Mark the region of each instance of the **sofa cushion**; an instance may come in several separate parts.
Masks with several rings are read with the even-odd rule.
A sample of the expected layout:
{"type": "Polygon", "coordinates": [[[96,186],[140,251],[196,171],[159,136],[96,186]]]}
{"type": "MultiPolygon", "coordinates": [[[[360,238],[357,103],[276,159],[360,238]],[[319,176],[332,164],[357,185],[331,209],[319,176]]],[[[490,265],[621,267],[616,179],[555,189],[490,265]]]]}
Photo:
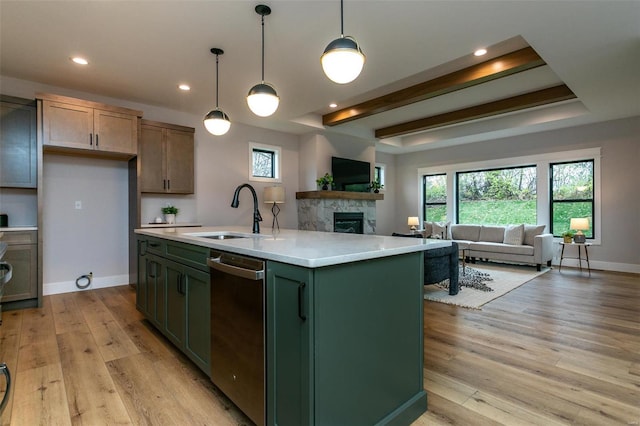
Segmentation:
{"type": "Polygon", "coordinates": [[[521,255],[534,256],[534,250],[532,246],[520,245],[510,245],[501,243],[481,242],[473,242],[469,244],[472,251],[499,253],[509,254],[516,255],[521,255]]]}
{"type": "Polygon", "coordinates": [[[479,240],[480,230],[481,227],[478,225],[463,225],[457,224],[451,226],[451,238],[454,240],[460,240],[477,241],[479,240]]]}
{"type": "Polygon", "coordinates": [[[501,243],[504,242],[505,231],[505,227],[501,226],[485,226],[481,226],[481,227],[478,241],[487,242],[497,242],[501,243]]]}
{"type": "Polygon", "coordinates": [[[544,232],[546,225],[524,225],[524,237],[523,244],[525,245],[534,246],[534,238],[539,235],[540,235],[544,232]]]}
{"type": "Polygon", "coordinates": [[[507,226],[504,230],[504,238],[503,243],[511,245],[522,245],[524,237],[524,223],[519,225],[511,225],[507,226]]]}

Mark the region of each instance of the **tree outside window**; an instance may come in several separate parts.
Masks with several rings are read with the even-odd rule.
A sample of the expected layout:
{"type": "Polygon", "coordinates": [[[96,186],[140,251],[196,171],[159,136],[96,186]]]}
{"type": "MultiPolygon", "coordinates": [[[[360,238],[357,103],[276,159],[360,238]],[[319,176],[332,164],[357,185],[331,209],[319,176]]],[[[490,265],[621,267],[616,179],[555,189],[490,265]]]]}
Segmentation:
{"type": "Polygon", "coordinates": [[[275,153],[272,151],[261,149],[253,148],[253,171],[252,173],[253,177],[274,178],[275,176],[275,153]]]}

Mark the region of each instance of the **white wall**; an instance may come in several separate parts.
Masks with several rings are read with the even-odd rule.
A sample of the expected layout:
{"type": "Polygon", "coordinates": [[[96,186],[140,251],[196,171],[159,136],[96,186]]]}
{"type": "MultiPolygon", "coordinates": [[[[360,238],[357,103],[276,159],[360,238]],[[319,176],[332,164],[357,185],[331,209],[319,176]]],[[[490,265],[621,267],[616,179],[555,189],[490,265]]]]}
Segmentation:
{"type": "Polygon", "coordinates": [[[384,196],[384,200],[376,201],[376,235],[390,235],[394,232],[404,232],[408,230],[406,223],[407,217],[404,218],[404,226],[397,226],[397,212],[397,199],[396,194],[397,190],[396,177],[396,155],[377,152],[375,162],[384,164],[385,168],[385,179],[384,188],[380,191],[384,196]]]}
{"type": "Polygon", "coordinates": [[[422,167],[431,167],[439,165],[473,162],[587,148],[601,147],[602,211],[602,244],[591,248],[589,252],[593,267],[611,270],[640,272],[640,251],[637,246],[640,241],[640,194],[638,190],[640,175],[640,116],[626,119],[551,131],[453,147],[401,155],[396,157],[397,179],[395,188],[397,204],[395,226],[402,230],[406,225],[406,217],[421,211],[420,200],[421,189],[417,170],[422,167]]]}

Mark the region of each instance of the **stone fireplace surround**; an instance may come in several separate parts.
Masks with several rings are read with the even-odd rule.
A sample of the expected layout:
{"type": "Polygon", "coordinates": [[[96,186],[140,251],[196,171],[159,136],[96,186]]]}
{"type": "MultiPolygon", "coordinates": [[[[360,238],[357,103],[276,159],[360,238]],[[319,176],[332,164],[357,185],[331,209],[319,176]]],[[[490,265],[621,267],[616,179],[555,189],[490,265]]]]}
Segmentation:
{"type": "Polygon", "coordinates": [[[308,191],[296,193],[298,218],[298,229],[316,231],[333,232],[334,226],[334,212],[362,212],[364,217],[364,234],[375,234],[376,228],[376,200],[383,200],[383,194],[364,193],[360,192],[334,191],[308,191]]]}

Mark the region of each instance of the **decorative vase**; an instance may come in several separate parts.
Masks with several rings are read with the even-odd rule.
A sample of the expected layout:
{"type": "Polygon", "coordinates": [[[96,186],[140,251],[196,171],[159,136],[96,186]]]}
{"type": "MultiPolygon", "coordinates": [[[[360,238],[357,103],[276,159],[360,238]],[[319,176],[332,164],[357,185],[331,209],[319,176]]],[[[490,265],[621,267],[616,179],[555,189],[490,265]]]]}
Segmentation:
{"type": "Polygon", "coordinates": [[[373,192],[377,194],[378,192],[379,194],[379,189],[374,189],[374,191],[373,192]]]}
{"type": "Polygon", "coordinates": [[[328,186],[329,185],[326,184],[322,185],[322,190],[328,190],[328,186]]]}
{"type": "Polygon", "coordinates": [[[175,224],[176,215],[174,214],[165,214],[165,222],[168,224],[175,224]]]}
{"type": "Polygon", "coordinates": [[[572,237],[570,236],[564,236],[563,239],[564,239],[564,243],[571,243],[572,241],[572,237]]]}

